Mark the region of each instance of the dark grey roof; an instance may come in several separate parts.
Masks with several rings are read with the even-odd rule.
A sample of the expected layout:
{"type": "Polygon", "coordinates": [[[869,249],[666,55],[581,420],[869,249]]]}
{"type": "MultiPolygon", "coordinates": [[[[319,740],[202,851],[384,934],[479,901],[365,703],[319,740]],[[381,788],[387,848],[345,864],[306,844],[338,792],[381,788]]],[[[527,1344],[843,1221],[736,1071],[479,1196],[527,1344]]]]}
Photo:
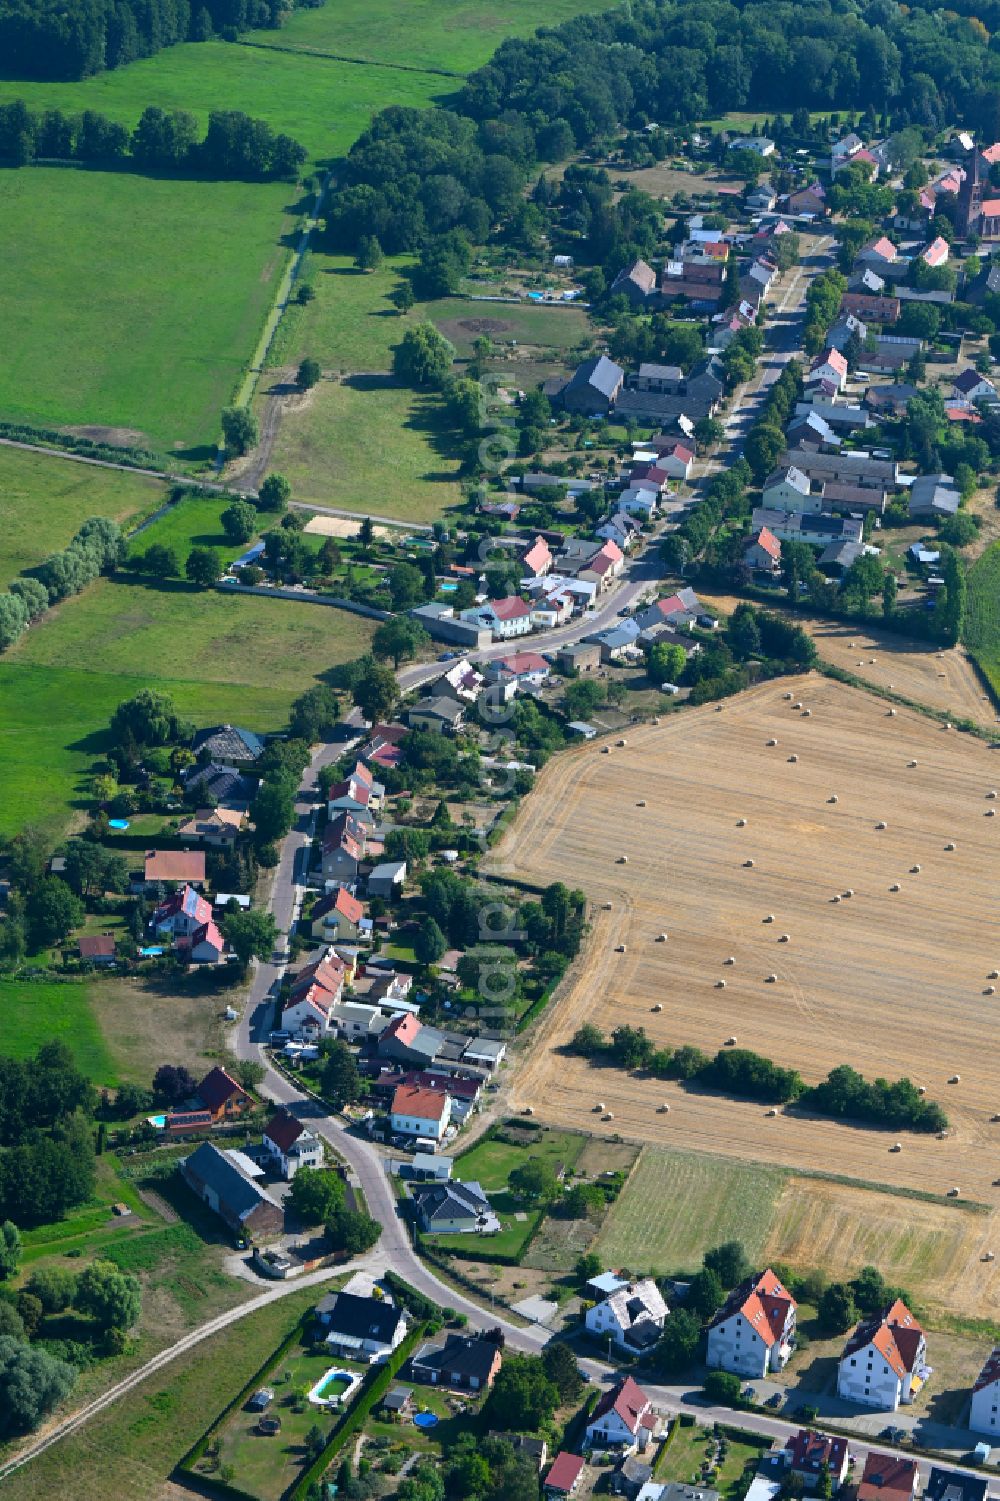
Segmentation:
{"type": "Polygon", "coordinates": [[[263,1202],[277,1207],[277,1201],[239,1168],[232,1159],[210,1142],[204,1142],[184,1160],[184,1169],[196,1174],[199,1180],[214,1190],[220,1201],[231,1215],[242,1220],[263,1202]]]}
{"type": "Polygon", "coordinates": [[[193,749],[196,755],[206,754],[211,757],[236,761],[255,761],[264,751],[264,741],[251,731],[238,726],[224,724],[197,733],[193,743],[193,749]]]}
{"type": "Polygon", "coordinates": [[[389,1344],[405,1316],[401,1310],[384,1299],[359,1296],[345,1292],[326,1295],[315,1308],[327,1331],[352,1338],[389,1344]]]}
{"type": "Polygon", "coordinates": [[[218,801],[229,800],[247,801],[254,798],[260,779],[246,777],[234,769],[211,761],[208,765],[192,767],[183,781],[186,789],[202,788],[218,801]]]}
{"type": "Polygon", "coordinates": [[[988,1491],[988,1478],[949,1470],[933,1465],[924,1489],[925,1501],[984,1501],[988,1491]]]}
{"type": "Polygon", "coordinates": [[[646,419],[652,422],[669,422],[683,415],[694,422],[710,415],[710,401],[700,392],[682,395],[628,389],[619,394],[615,406],[616,414],[646,419]]]}
{"type": "Polygon", "coordinates": [[[467,1379],[475,1378],[482,1382],[487,1381],[497,1350],[497,1344],[481,1335],[461,1335],[451,1334],[441,1347],[429,1343],[418,1350],[411,1359],[414,1370],[426,1369],[456,1374],[467,1379]]]}
{"type": "MultiPolygon", "coordinates": [[[[565,387],[565,394],[583,388],[599,392],[610,401],[624,378],[624,370],[606,356],[602,355],[583,362],[576,370],[565,387]]],[[[554,477],[552,482],[559,483],[558,479],[554,477]]]]}
{"type": "Polygon", "coordinates": [[[413,1194],[414,1200],[420,1214],[426,1223],[463,1216],[479,1217],[490,1212],[490,1202],[478,1182],[463,1183],[456,1181],[432,1185],[413,1194]]]}

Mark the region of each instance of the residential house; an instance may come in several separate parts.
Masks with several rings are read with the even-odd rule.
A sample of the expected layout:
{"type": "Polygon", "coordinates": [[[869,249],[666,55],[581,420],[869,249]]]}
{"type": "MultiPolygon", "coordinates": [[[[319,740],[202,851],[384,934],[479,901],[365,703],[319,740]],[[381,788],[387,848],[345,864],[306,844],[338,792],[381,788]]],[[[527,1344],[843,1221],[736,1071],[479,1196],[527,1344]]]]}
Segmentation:
{"type": "MultiPolygon", "coordinates": [[[[464,650],[479,650],[485,648],[491,640],[491,631],[477,618],[469,619],[464,616],[456,618],[454,607],[440,602],[432,601],[412,608],[408,613],[436,640],[459,645],[464,650]]],[[[365,749],[365,756],[378,767],[384,768],[399,765],[398,747],[383,745],[376,748],[365,749]]]]}
{"type": "Polygon", "coordinates": [[[793,463],[776,468],[765,480],[762,489],[763,506],[768,509],[788,512],[808,509],[811,489],[809,477],[793,463]]]}
{"type": "Polygon", "coordinates": [[[961,371],[952,383],[952,389],[958,398],[971,402],[982,400],[994,402],[998,399],[997,390],[993,383],[970,366],[961,371]]]}
{"type": "Polygon", "coordinates": [[[869,1451],[857,1490],[857,1501],[914,1501],[919,1488],[919,1471],[916,1462],[896,1454],[869,1451]]]}
{"type": "Polygon", "coordinates": [[[405,859],[378,863],[370,872],[367,882],[367,893],[369,897],[381,897],[391,901],[397,900],[401,896],[407,875],[407,865],[405,859]]]}
{"type": "Polygon", "coordinates": [[[448,1334],[442,1346],[429,1342],[419,1348],[410,1359],[411,1378],[421,1383],[477,1392],[490,1390],[502,1364],[503,1337],[498,1329],[481,1334],[448,1334]]]}
{"type": "Polygon", "coordinates": [[[581,1456],[560,1450],[543,1481],[543,1493],[549,1497],[570,1497],[576,1493],[585,1462],[581,1456]]]}
{"type": "Polygon", "coordinates": [[[197,887],[204,886],[206,878],[206,859],[204,851],[161,851],[151,850],[146,853],[144,865],[144,880],[147,887],[159,884],[184,883],[197,887]]]}
{"type": "Polygon", "coordinates": [[[181,890],[176,892],[155,909],[149,925],[158,936],[188,937],[212,919],[212,904],[200,895],[191,885],[185,885],[181,890]]]}
{"type": "Polygon", "coordinates": [[[428,1233],[494,1233],[500,1229],[500,1223],[479,1183],[454,1181],[433,1184],[414,1192],[413,1196],[417,1217],[421,1228],[428,1233]]]}
{"type": "Polygon", "coordinates": [[[618,512],[607,519],[596,528],[595,535],[603,541],[610,541],[624,553],[630,551],[638,542],[641,536],[641,526],[635,517],[624,512],[618,512]]]}
{"type": "Polygon", "coordinates": [[[973,1431],[995,1437],[1000,1431],[1000,1345],[991,1351],[973,1387],[968,1427],[973,1431]]]}
{"type": "Polygon", "coordinates": [[[649,521],[655,514],[659,506],[660,494],[657,488],[640,483],[630,483],[620,494],[616,503],[620,512],[630,516],[637,517],[642,521],[649,521]]]}
{"type": "Polygon", "coordinates": [[[185,792],[200,791],[203,796],[214,804],[226,804],[232,806],[248,806],[259,788],[259,778],[246,775],[233,768],[211,762],[204,765],[195,765],[182,774],[185,792]]]}
{"type": "Polygon", "coordinates": [[[579,366],[562,390],[560,399],[564,409],[590,416],[604,416],[613,405],[624,382],[625,374],[623,368],[603,354],[585,361],[579,366]]]}
{"type": "Polygon", "coordinates": [[[625,1377],[602,1394],[587,1424],[585,1434],[587,1444],[594,1448],[611,1449],[644,1450],[656,1430],[657,1418],[649,1398],[631,1377],[625,1377]]]}
{"type": "Polygon", "coordinates": [[[517,1433],[492,1430],[488,1434],[489,1438],[506,1443],[514,1450],[515,1454],[530,1461],[539,1474],[548,1457],[548,1446],[545,1440],[517,1433]]]}
{"type": "Polygon", "coordinates": [[[838,391],[842,390],[848,375],[848,365],[845,356],[830,345],[822,353],[815,358],[810,368],[811,374],[816,377],[830,380],[836,387],[838,391]]]}
{"type": "Polygon", "coordinates": [[[411,728],[439,734],[455,734],[462,724],[465,714],[465,705],[450,696],[430,696],[420,700],[407,711],[407,719],[411,728]]]}
{"type": "Polygon", "coordinates": [[[380,1057],[389,1058],[401,1063],[425,1067],[434,1061],[442,1045],[442,1035],[437,1029],[425,1026],[412,1013],[405,1013],[392,1018],[379,1037],[378,1052],[380,1057]]]}
{"type": "Polygon", "coordinates": [[[926,1364],[926,1340],[922,1328],[902,1300],[897,1299],[883,1313],[863,1321],[848,1339],[839,1364],[837,1390],[841,1398],[881,1410],[895,1411],[902,1404],[909,1404],[922,1387],[929,1373],[926,1364]]]}
{"type": "Polygon", "coordinates": [[[488,665],[486,671],[487,680],[492,683],[511,686],[516,692],[541,687],[551,674],[551,667],[544,657],[537,653],[525,651],[492,661],[488,665]]]}
{"type": "Polygon", "coordinates": [[[855,265],[871,265],[878,273],[884,273],[885,268],[890,266],[897,260],[897,251],[892,241],[885,236],[880,236],[863,247],[856,258],[855,265]]]}
{"type": "Polygon", "coordinates": [[[621,1349],[633,1353],[647,1350],[660,1338],[669,1310],[652,1278],[630,1283],[616,1290],[586,1311],[585,1326],[588,1332],[602,1339],[607,1338],[621,1349]]]}
{"type": "Polygon", "coordinates": [[[741,136],[732,138],[727,144],[729,150],[739,150],[752,152],[762,158],[767,158],[775,153],[775,142],[769,138],[762,136],[741,136]]]}
{"type": "Polygon", "coordinates": [[[656,291],[657,279],[655,271],[644,261],[640,259],[623,268],[614,279],[611,289],[611,294],[624,294],[634,306],[643,306],[656,291]]]}
{"type": "Polygon", "coordinates": [[[114,965],[116,961],[116,939],[110,934],[82,935],[78,941],[78,955],[82,962],[104,967],[114,965]]]}
{"type": "Polygon", "coordinates": [[[571,674],[588,673],[594,671],[600,664],[600,647],[596,642],[583,641],[561,648],[556,654],[555,662],[561,672],[571,674]]]}
{"type": "Polygon", "coordinates": [[[364,1046],[377,1040],[385,1028],[387,1016],[380,1006],[362,1002],[344,1000],[332,1007],[329,1014],[330,1031],[350,1042],[364,1046]]]}
{"type": "Polygon", "coordinates": [[[864,362],[866,370],[873,373],[893,373],[903,369],[923,347],[923,343],[920,339],[894,335],[879,334],[875,336],[875,347],[865,351],[864,362]]]}
{"type": "Polygon", "coordinates": [[[361,822],[372,824],[384,798],[385,790],[383,784],[376,782],[368,768],[359,760],[347,778],[329,787],[327,794],[328,818],[333,819],[345,811],[361,822]]]}
{"type": "Polygon", "coordinates": [[[961,1472],[948,1470],[938,1466],[932,1466],[923,1488],[924,1501],[985,1501],[989,1490],[989,1477],[975,1474],[968,1471],[961,1472]]]}
{"type": "Polygon", "coordinates": [[[949,258],[949,246],[947,241],[938,236],[927,245],[920,253],[920,258],[928,267],[935,268],[945,265],[949,258]]]}
{"type": "Polygon", "coordinates": [[[423,1088],[417,1085],[400,1085],[393,1095],[390,1114],[390,1123],[393,1134],[438,1141],[443,1139],[450,1121],[451,1109],[450,1097],[445,1093],[423,1088]]]}
{"type": "Polygon", "coordinates": [[[765,183],[749,191],[744,201],[747,209],[752,213],[768,213],[773,210],[777,201],[777,196],[769,184],[765,183]]]}
{"type": "Polygon", "coordinates": [[[198,760],[235,768],[245,767],[257,761],[263,753],[265,746],[264,740],[249,730],[228,723],[196,733],[191,749],[198,760]]]}
{"type": "Polygon", "coordinates": [[[909,513],[912,518],[945,518],[956,513],[960,505],[961,497],[952,476],[942,473],[918,476],[908,490],[909,513]]]}
{"type": "Polygon", "coordinates": [[[323,959],[314,961],[298,972],[282,1012],[282,1027],[295,1037],[313,1040],[327,1033],[332,1027],[331,1009],[341,1001],[347,966],[336,954],[330,952],[323,959]]]}
{"type": "Polygon", "coordinates": [[[848,402],[830,401],[816,395],[809,401],[803,401],[796,404],[795,417],[814,411],[834,432],[853,433],[874,426],[867,410],[863,407],[848,402]]]}
{"type": "Polygon", "coordinates": [[[360,866],[365,855],[369,829],[358,817],[344,810],[329,821],[323,832],[321,843],[321,868],[324,879],[350,884],[357,880],[360,866]]]}
{"type": "Polygon", "coordinates": [[[532,603],[531,621],[533,626],[541,630],[548,630],[564,624],[572,618],[576,603],[569,592],[562,590],[556,590],[544,593],[532,603]]]}
{"type": "Polygon", "coordinates": [[[210,918],[207,922],[199,926],[188,936],[175,939],[175,949],[179,957],[190,963],[217,963],[221,961],[225,948],[225,940],[214,920],[210,918]]]}
{"type": "Polygon", "coordinates": [[[387,1297],[361,1296],[346,1292],[336,1292],[327,1295],[317,1304],[315,1312],[319,1328],[331,1352],[370,1364],[384,1363],[405,1339],[408,1325],[406,1314],[387,1297]]]}
{"type": "Polygon", "coordinates": [[[266,1238],[281,1234],[284,1228],[284,1212],[280,1203],[256,1181],[260,1170],[241,1152],[222,1151],[210,1142],[204,1142],[179,1164],[181,1176],[196,1195],[236,1234],[250,1238],[266,1238]]]}
{"type": "Polygon", "coordinates": [[[553,565],[553,557],[548,544],[542,536],[536,536],[535,540],[525,553],[522,559],[522,566],[526,573],[533,577],[541,577],[550,572],[553,565]]]}
{"type": "Polygon", "coordinates": [[[262,1140],[263,1151],[276,1165],[283,1178],[290,1181],[301,1166],[321,1167],[324,1160],[322,1143],[307,1127],[305,1123],[285,1109],[280,1109],[272,1118],[264,1129],[262,1140]]]}
{"type": "Polygon", "coordinates": [[[789,422],[787,429],[787,438],[790,446],[802,446],[820,448],[838,448],[843,440],[834,431],[830,424],[816,411],[806,404],[805,410],[794,415],[789,422]]]}
{"type": "Polygon", "coordinates": [[[832,145],[830,160],[830,171],[831,177],[835,177],[856,155],[864,149],[864,141],[855,133],[851,132],[832,145]]]}
{"type": "Polygon", "coordinates": [[[790,213],[796,216],[823,217],[828,213],[825,191],[820,183],[817,181],[790,194],[784,202],[784,208],[790,213]]]}
{"type": "Polygon", "coordinates": [[[342,942],[354,942],[358,940],[364,912],[362,904],[343,885],[328,894],[320,896],[313,907],[310,919],[310,928],[313,938],[325,943],[342,942]]]}
{"type": "Polygon", "coordinates": [[[895,488],[898,482],[897,465],[891,460],[876,460],[866,453],[849,451],[835,454],[820,453],[800,448],[786,450],[779,458],[779,466],[794,465],[815,485],[837,482],[865,489],[877,490],[884,494],[895,488]]]}
{"type": "Polygon", "coordinates": [[[696,622],[703,611],[696,592],[689,587],[683,587],[671,595],[656,601],[633,617],[640,632],[662,624],[669,624],[677,629],[688,626],[696,622]]]}
{"type": "Polygon", "coordinates": [[[678,298],[686,298],[696,310],[714,311],[722,299],[725,270],[724,265],[714,261],[702,265],[678,259],[666,263],[660,284],[660,297],[668,302],[678,298]]]}
{"type": "Polygon", "coordinates": [[[594,581],[599,592],[606,590],[622,571],[624,566],[624,556],[621,550],[613,541],[607,540],[578,571],[578,575],[581,579],[594,581]]]}
{"type": "Polygon", "coordinates": [[[867,549],[864,544],[850,540],[834,540],[826,547],[818,559],[817,566],[820,571],[831,577],[843,577],[853,565],[855,561],[867,551],[877,554],[878,548],[867,549]]]}
{"type": "Polygon", "coordinates": [[[219,805],[213,808],[199,809],[193,817],[182,823],[178,829],[178,837],[183,840],[218,847],[233,847],[245,821],[246,811],[242,808],[219,805]]]}
{"type": "Polygon", "coordinates": [[[897,417],[905,414],[912,397],[918,394],[918,388],[914,385],[903,383],[870,386],[864,397],[865,405],[877,416],[897,417]]]}
{"type": "Polygon", "coordinates": [[[791,1473],[802,1480],[807,1491],[815,1489],[825,1469],[829,1474],[833,1490],[838,1489],[845,1481],[849,1460],[848,1445],[845,1439],[806,1429],[800,1429],[797,1434],[786,1442],[785,1448],[791,1473]]]}
{"type": "Polygon", "coordinates": [[[626,1452],[620,1455],[608,1478],[609,1491],[616,1496],[624,1496],[630,1501],[659,1501],[659,1487],[653,1482],[653,1466],[633,1453],[626,1452]]]}
{"type": "Polygon", "coordinates": [[[780,541],[801,541],[811,545],[827,546],[836,541],[861,541],[863,534],[863,521],[859,518],[833,516],[802,512],[784,512],[757,507],[752,514],[751,526],[754,531],[765,527],[780,541]]]}
{"type": "Polygon", "coordinates": [[[600,648],[602,664],[639,659],[642,655],[642,648],[636,643],[641,630],[634,617],[627,617],[619,621],[613,626],[587,637],[588,643],[597,643],[600,648]]]}
{"type": "Polygon", "coordinates": [[[382,1412],[391,1420],[400,1420],[410,1417],[414,1411],[413,1389],[402,1385],[397,1385],[390,1388],[379,1405],[382,1412]]]}
{"type": "Polygon", "coordinates": [[[683,387],[684,373],[680,366],[641,361],[637,372],[630,383],[633,388],[640,391],[655,392],[661,394],[675,394],[683,387]]]}
{"type": "MultiPolygon", "coordinates": [[[[409,733],[407,727],[399,723],[384,724],[380,723],[373,726],[369,740],[363,748],[361,753],[364,760],[383,767],[397,767],[401,758],[400,745],[409,733]]],[[[417,611],[413,610],[410,615],[416,615],[417,611]]],[[[451,607],[441,607],[447,610],[451,607]]]]}
{"type": "Polygon", "coordinates": [[[253,1107],[253,1102],[250,1096],[222,1066],[214,1066],[198,1085],[196,1092],[197,1098],[201,1105],[211,1113],[213,1123],[218,1124],[241,1116],[253,1107]]]}
{"type": "Polygon", "coordinates": [[[462,612],[462,619],[475,620],[490,630],[494,639],[503,640],[530,633],[531,627],[531,606],[518,596],[509,596],[503,599],[487,601],[481,605],[462,612]]]}
{"type": "Polygon", "coordinates": [[[732,1291],[709,1325],[707,1343],[707,1365],[743,1375],[761,1377],[784,1368],[794,1349],[797,1304],[769,1267],[751,1276],[732,1291]]]}
{"type": "Polygon", "coordinates": [[[864,292],[856,292],[848,291],[843,294],[841,300],[841,311],[863,320],[884,325],[898,322],[901,312],[901,302],[897,296],[885,296],[864,292]]]}

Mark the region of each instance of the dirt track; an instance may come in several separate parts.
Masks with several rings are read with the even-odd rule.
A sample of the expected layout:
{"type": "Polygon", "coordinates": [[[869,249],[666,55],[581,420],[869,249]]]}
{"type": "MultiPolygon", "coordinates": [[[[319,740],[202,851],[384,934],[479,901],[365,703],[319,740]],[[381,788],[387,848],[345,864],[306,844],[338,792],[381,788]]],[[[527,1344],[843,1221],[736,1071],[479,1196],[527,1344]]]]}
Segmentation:
{"type": "Polygon", "coordinates": [[[990,1045],[1000,997],[983,994],[1000,959],[994,888],[1000,819],[984,816],[1000,803],[985,799],[1000,766],[987,746],[902,709],[891,718],[883,701],[812,675],[791,682],[791,690],[813,713],[806,718],[783,699],[785,681],[629,733],[624,750],[589,745],[549,763],[530,801],[530,817],[517,822],[497,851],[497,864],[534,882],[561,879],[586,891],[594,906],[592,936],[575,978],[543,1020],[516,1077],[513,1102],[555,1122],[593,1128],[601,1100],[625,1137],[822,1170],[944,1194],[955,1184],[965,1197],[1000,1204],[1000,1126],[989,1119],[1000,1106],[1000,1061],[990,1045]],[[909,1075],[947,1108],[953,1129],[946,1140],[764,1113],[764,1108],[592,1066],[557,1051],[584,1019],[609,1030],[621,1022],[644,1025],[658,1045],[693,1043],[713,1052],[730,1036],[815,1080],[841,1061],[872,1077],[909,1075]],[[856,895],[835,904],[830,898],[850,887],[856,895]],[[889,1154],[894,1135],[903,1140],[902,1153],[889,1154]]]}

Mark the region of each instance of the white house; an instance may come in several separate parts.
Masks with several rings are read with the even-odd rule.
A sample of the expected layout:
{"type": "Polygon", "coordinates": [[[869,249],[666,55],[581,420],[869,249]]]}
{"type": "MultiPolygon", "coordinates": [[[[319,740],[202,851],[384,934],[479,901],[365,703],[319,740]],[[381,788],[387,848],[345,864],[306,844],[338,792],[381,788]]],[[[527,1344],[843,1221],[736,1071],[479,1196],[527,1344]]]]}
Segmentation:
{"type": "Polygon", "coordinates": [[[732,1292],[709,1325],[707,1341],[707,1365],[712,1368],[728,1370],[736,1374],[759,1377],[784,1368],[794,1348],[797,1305],[770,1268],[750,1277],[732,1292]]]}
{"type": "Polygon", "coordinates": [[[439,1141],[444,1137],[451,1115],[451,1100],[448,1094],[415,1085],[398,1085],[393,1096],[390,1115],[392,1134],[439,1141]]]}
{"type": "Polygon", "coordinates": [[[508,639],[529,633],[532,627],[531,616],[531,606],[518,596],[511,596],[503,599],[487,601],[482,605],[462,612],[460,617],[464,620],[480,623],[491,631],[495,639],[508,639]]]}
{"type": "Polygon", "coordinates": [[[996,401],[998,394],[996,388],[988,378],[979,374],[971,365],[960,372],[951,385],[957,396],[967,401],[974,402],[981,399],[996,401]]]}
{"type": "Polygon", "coordinates": [[[574,613],[575,603],[571,594],[564,591],[553,591],[532,604],[532,624],[540,629],[550,629],[569,621],[574,613]]]}
{"type": "Polygon", "coordinates": [[[647,1349],[659,1339],[668,1315],[668,1308],[655,1283],[651,1278],[620,1287],[586,1311],[585,1326],[588,1332],[602,1339],[609,1338],[623,1350],[635,1352],[647,1349]]]}
{"type": "Polygon", "coordinates": [[[837,392],[842,391],[848,376],[848,365],[845,356],[833,347],[829,347],[814,359],[810,372],[810,378],[814,380],[827,380],[836,386],[837,392]]]}
{"type": "Polygon", "coordinates": [[[149,925],[157,935],[178,938],[189,937],[212,919],[212,904],[204,898],[190,885],[185,885],[155,909],[149,925]]]}
{"type": "Polygon", "coordinates": [[[765,480],[762,493],[763,505],[767,509],[785,512],[805,511],[809,509],[810,483],[808,476],[794,465],[787,465],[773,471],[765,480]]]}
{"type": "Polygon", "coordinates": [[[262,1140],[262,1149],[280,1171],[283,1178],[290,1180],[301,1166],[322,1167],[324,1156],[321,1142],[297,1117],[282,1109],[273,1117],[264,1130],[262,1140]]]}
{"type": "Polygon", "coordinates": [[[623,490],[617,501],[619,511],[635,516],[647,521],[654,515],[658,507],[659,495],[657,490],[652,487],[636,483],[623,490]]]}
{"type": "Polygon", "coordinates": [[[603,1449],[612,1448],[628,1451],[646,1448],[656,1428],[656,1416],[648,1397],[631,1377],[626,1377],[603,1394],[595,1407],[585,1432],[586,1442],[590,1447],[603,1449]]]}
{"type": "Polygon", "coordinates": [[[771,573],[781,572],[781,542],[767,526],[763,526],[751,534],[743,553],[743,563],[754,572],[771,573]]]}
{"type": "Polygon", "coordinates": [[[904,1303],[898,1298],[883,1314],[862,1322],[849,1338],[839,1364],[837,1390],[840,1398],[880,1410],[895,1411],[902,1404],[910,1403],[923,1385],[929,1373],[926,1363],[926,1342],[923,1330],[904,1303]]]}
{"type": "Polygon", "coordinates": [[[626,552],[639,541],[641,533],[640,523],[632,516],[623,512],[618,512],[610,517],[597,528],[595,535],[602,540],[613,542],[622,552],[626,552]]]}
{"type": "Polygon", "coordinates": [[[316,1317],[331,1351],[371,1364],[382,1362],[401,1344],[407,1333],[406,1314],[387,1298],[364,1297],[346,1292],[329,1293],[316,1305],[316,1317]]]}
{"type": "Polygon", "coordinates": [[[995,1437],[1000,1431],[1000,1347],[995,1347],[987,1359],[973,1387],[969,1423],[971,1431],[995,1437]]]}
{"type": "Polygon", "coordinates": [[[751,151],[762,158],[767,158],[775,153],[775,143],[772,139],[761,136],[750,136],[748,137],[737,137],[728,142],[728,149],[735,150],[751,151]]]}
{"type": "Polygon", "coordinates": [[[850,133],[832,145],[831,149],[830,172],[832,178],[844,167],[865,147],[863,141],[856,133],[850,133]]]}
{"type": "Polygon", "coordinates": [[[544,657],[535,652],[525,651],[512,654],[489,663],[486,670],[486,676],[489,681],[504,684],[512,684],[516,691],[541,686],[551,674],[551,667],[544,657]]]}

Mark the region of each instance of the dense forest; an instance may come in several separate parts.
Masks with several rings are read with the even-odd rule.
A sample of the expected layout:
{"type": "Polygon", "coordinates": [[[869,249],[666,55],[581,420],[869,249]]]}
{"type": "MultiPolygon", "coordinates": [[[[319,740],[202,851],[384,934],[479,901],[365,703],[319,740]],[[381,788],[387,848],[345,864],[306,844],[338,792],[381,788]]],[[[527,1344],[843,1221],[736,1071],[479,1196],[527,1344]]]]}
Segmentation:
{"type": "Polygon", "coordinates": [[[349,153],[341,192],[330,213],[331,242],[351,250],[365,237],[376,237],[386,252],[417,248],[430,236],[457,235],[475,242],[485,239],[492,224],[529,211],[519,194],[537,161],[560,161],[576,150],[601,149],[618,129],[640,130],[649,123],[682,127],[726,110],[867,110],[895,132],[912,125],[932,132],[948,123],[964,123],[990,141],[1000,137],[1000,53],[991,49],[989,27],[1000,26],[1000,0],[983,0],[981,19],[931,5],[910,8],[881,0],[860,7],[823,0],[800,4],[730,0],[648,0],[504,42],[487,65],[471,75],[448,109],[388,109],[377,116],[349,153]]]}
{"type": "MultiPolygon", "coordinates": [[[[277,27],[296,0],[5,0],[0,6],[0,54],[8,77],[46,79],[78,79],[146,57],[178,42],[207,40],[217,35],[230,40],[249,27],[277,27]]],[[[315,7],[324,0],[297,0],[297,5],[315,7]]]]}

